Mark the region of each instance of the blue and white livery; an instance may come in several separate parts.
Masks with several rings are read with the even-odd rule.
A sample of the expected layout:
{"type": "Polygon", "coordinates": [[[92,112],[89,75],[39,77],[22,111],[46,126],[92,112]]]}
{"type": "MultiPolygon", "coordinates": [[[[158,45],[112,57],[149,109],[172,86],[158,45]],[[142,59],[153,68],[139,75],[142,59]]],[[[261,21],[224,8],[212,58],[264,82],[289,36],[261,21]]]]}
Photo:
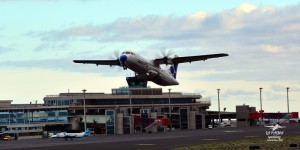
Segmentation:
{"type": "Polygon", "coordinates": [[[131,51],[125,51],[117,59],[113,60],[74,60],[73,59],[74,63],[93,64],[100,65],[119,66],[123,67],[124,70],[129,69],[135,72],[135,78],[141,81],[151,81],[159,85],[164,86],[178,85],[180,83],[176,80],[178,64],[196,61],[204,61],[208,59],[228,56],[228,54],[224,53],[204,55],[193,56],[181,57],[176,56],[173,58],[165,56],[164,57],[148,61],[139,55],[131,51]],[[169,69],[164,70],[159,66],[163,64],[170,65],[169,69]]]}
{"type": "Polygon", "coordinates": [[[65,138],[66,142],[68,138],[71,140],[73,140],[73,138],[79,138],[86,137],[90,135],[90,129],[86,129],[86,130],[85,132],[77,133],[70,133],[64,132],[58,133],[55,135],[50,136],[50,138],[65,138]]]}

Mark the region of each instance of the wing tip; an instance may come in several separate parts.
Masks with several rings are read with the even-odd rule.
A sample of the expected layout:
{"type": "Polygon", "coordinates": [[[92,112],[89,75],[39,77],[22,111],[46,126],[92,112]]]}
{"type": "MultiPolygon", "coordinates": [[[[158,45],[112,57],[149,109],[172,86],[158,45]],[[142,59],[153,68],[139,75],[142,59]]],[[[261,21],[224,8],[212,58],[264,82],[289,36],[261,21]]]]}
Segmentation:
{"type": "Polygon", "coordinates": [[[225,57],[230,55],[226,53],[220,53],[220,57],[225,57]]]}

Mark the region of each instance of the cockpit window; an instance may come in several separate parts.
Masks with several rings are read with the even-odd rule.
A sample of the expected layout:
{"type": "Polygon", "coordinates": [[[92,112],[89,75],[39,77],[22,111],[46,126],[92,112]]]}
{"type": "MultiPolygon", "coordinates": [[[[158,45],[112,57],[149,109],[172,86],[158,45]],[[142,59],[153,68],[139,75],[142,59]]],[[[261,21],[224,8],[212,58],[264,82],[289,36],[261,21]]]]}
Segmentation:
{"type": "Polygon", "coordinates": [[[129,51],[126,51],[121,54],[129,54],[136,55],[134,53],[129,51]]]}

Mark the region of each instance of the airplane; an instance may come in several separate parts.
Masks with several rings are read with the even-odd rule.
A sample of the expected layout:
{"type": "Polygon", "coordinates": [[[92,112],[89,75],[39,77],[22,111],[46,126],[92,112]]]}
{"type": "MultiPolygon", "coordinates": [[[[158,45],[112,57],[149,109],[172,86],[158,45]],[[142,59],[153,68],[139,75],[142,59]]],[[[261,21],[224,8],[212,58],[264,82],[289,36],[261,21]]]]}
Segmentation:
{"type": "Polygon", "coordinates": [[[271,129],[273,133],[276,129],[277,130],[280,128],[285,128],[285,126],[280,126],[278,122],[274,127],[274,125],[266,126],[264,127],[267,127],[271,129]]]}
{"type": "Polygon", "coordinates": [[[179,57],[176,55],[172,58],[168,56],[163,56],[163,57],[152,60],[149,61],[137,54],[131,51],[124,51],[117,59],[111,60],[73,60],[74,63],[91,64],[102,65],[117,66],[121,66],[125,70],[129,69],[136,73],[133,78],[139,81],[145,82],[150,81],[154,82],[158,85],[164,86],[179,85],[179,83],[176,79],[177,71],[178,64],[183,63],[198,61],[204,61],[208,59],[228,56],[228,54],[224,53],[213,54],[205,55],[199,55],[193,56],[179,57]],[[170,65],[168,69],[164,70],[159,66],[165,64],[170,65]]]}
{"type": "Polygon", "coordinates": [[[69,137],[71,141],[72,140],[74,139],[72,138],[79,138],[86,137],[90,135],[90,129],[86,129],[86,130],[85,132],[77,133],[70,133],[64,132],[58,133],[55,135],[50,136],[50,138],[65,138],[66,142],[67,141],[69,137]]]}

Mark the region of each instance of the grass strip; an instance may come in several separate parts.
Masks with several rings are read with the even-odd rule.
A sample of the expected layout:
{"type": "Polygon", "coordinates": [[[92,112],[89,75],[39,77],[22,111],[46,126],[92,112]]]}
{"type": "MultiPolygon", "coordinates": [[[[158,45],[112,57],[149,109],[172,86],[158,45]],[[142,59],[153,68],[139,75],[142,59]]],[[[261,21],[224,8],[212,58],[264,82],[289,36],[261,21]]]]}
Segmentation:
{"type": "Polygon", "coordinates": [[[283,137],[283,141],[269,141],[265,138],[246,140],[233,141],[225,142],[216,142],[208,144],[203,144],[199,145],[191,146],[177,148],[174,150],[249,150],[251,145],[253,147],[258,146],[259,146],[259,149],[264,150],[283,150],[296,149],[300,149],[300,136],[289,136],[287,137],[283,137]],[[289,146],[295,146],[295,144],[298,144],[298,148],[292,147],[289,146]]]}

